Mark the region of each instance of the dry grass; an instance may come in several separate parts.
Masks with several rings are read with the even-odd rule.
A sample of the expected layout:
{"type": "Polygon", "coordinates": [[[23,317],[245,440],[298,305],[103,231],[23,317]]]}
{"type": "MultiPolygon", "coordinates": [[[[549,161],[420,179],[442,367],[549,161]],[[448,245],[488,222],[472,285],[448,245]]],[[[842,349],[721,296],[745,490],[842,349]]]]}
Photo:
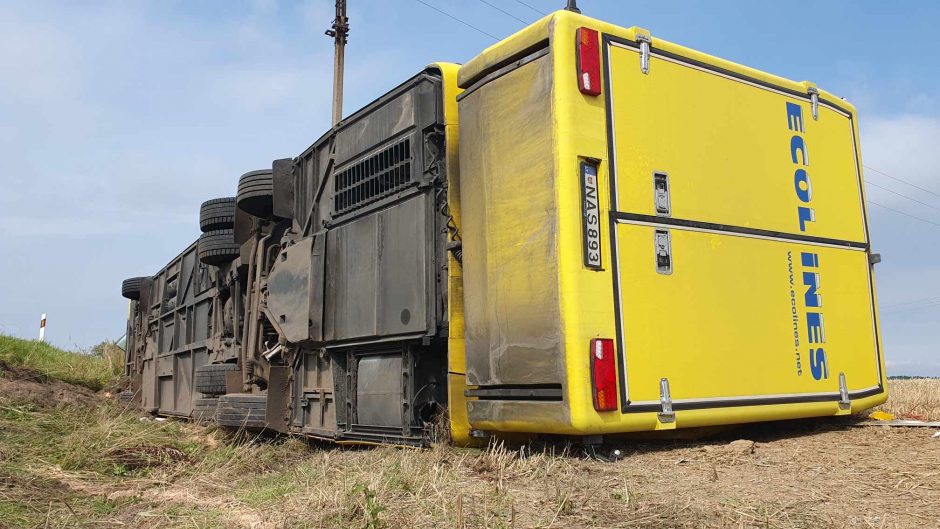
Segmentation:
{"type": "Polygon", "coordinates": [[[890,380],[889,385],[889,400],[880,409],[894,414],[898,417],[932,421],[940,421],[940,379],[912,379],[908,380],[890,380]]]}
{"type": "MultiPolygon", "coordinates": [[[[931,439],[932,429],[858,427],[859,418],[773,423],[738,428],[720,438],[701,441],[622,441],[625,458],[617,463],[599,462],[563,445],[508,447],[498,443],[484,450],[462,449],[440,443],[427,451],[391,448],[355,449],[308,444],[300,440],[228,435],[192,424],[143,418],[113,406],[53,408],[36,406],[0,396],[0,527],[287,528],[365,529],[476,528],[871,528],[940,527],[940,439],[931,439]]],[[[938,384],[919,381],[893,381],[890,409],[936,411],[938,384]]]]}
{"type": "Polygon", "coordinates": [[[482,451],[439,445],[425,451],[391,448],[347,449],[307,444],[296,439],[232,438],[194,425],[144,420],[110,409],[69,424],[72,430],[31,449],[28,456],[0,462],[0,520],[12,527],[100,527],[114,525],[156,528],[182,527],[307,528],[566,528],[570,527],[693,528],[756,527],[766,528],[929,527],[940,526],[940,442],[923,429],[861,428],[832,420],[769,424],[739,429],[730,437],[704,442],[674,441],[624,443],[626,458],[616,463],[599,462],[557,446],[511,449],[499,444],[482,451]],[[120,458],[163,446],[175,455],[138,468],[127,468],[120,458]],[[90,441],[88,451],[74,445],[82,436],[90,441]],[[109,439],[121,449],[104,448],[109,439]],[[742,436],[754,442],[730,442],[742,436]]]}

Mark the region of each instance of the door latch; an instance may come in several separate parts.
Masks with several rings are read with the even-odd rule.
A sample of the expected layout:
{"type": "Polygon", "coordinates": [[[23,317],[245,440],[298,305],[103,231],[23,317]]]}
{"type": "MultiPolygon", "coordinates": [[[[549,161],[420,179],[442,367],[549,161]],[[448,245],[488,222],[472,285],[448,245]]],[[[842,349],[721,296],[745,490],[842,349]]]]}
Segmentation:
{"type": "Polygon", "coordinates": [[[672,273],[673,265],[671,247],[671,236],[669,230],[656,230],[654,233],[654,245],[657,273],[668,275],[672,273]]]}
{"type": "Polygon", "coordinates": [[[671,204],[668,178],[668,174],[664,172],[655,172],[653,176],[654,184],[654,199],[655,211],[658,216],[665,216],[667,217],[671,215],[671,204]]]}
{"type": "Polygon", "coordinates": [[[667,378],[661,378],[660,383],[660,411],[657,415],[661,423],[671,423],[675,421],[675,414],[673,408],[673,402],[671,396],[669,382],[667,378]]]}
{"type": "Polygon", "coordinates": [[[648,74],[650,67],[650,55],[651,39],[648,34],[637,34],[636,39],[639,44],[640,52],[640,69],[643,74],[648,74]]]}
{"type": "Polygon", "coordinates": [[[846,377],[844,372],[839,372],[839,386],[840,398],[839,403],[840,409],[847,410],[851,410],[851,401],[849,393],[847,386],[846,377]]]}
{"type": "Polygon", "coordinates": [[[814,120],[818,120],[819,114],[819,94],[818,89],[814,87],[810,87],[808,90],[811,102],[811,110],[812,116],[814,120]]]}

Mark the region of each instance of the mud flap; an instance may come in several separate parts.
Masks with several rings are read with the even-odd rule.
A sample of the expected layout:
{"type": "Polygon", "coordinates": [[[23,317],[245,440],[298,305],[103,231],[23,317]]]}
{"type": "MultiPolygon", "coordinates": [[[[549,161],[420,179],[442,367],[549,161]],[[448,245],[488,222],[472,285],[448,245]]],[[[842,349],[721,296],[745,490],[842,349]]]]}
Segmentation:
{"type": "Polygon", "coordinates": [[[225,372],[226,394],[242,393],[244,385],[242,370],[235,370],[225,372]]]}
{"type": "Polygon", "coordinates": [[[267,393],[268,397],[266,403],[266,421],[269,428],[282,433],[288,433],[289,429],[288,412],[289,414],[288,406],[290,394],[289,379],[290,367],[286,366],[271,366],[269,372],[268,389],[267,393]]]}

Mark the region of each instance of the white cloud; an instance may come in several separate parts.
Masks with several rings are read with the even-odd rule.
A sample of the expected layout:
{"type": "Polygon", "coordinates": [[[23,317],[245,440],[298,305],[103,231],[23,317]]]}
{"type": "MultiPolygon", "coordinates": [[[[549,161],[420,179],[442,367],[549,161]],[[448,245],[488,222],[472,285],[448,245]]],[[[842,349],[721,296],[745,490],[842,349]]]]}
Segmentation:
{"type": "MultiPolygon", "coordinates": [[[[874,169],[932,191],[940,195],[940,119],[927,115],[906,114],[897,116],[868,118],[861,121],[862,157],[864,164],[874,169]]],[[[911,212],[920,216],[927,216],[940,222],[940,212],[870,185],[867,189],[869,198],[881,204],[911,212]]],[[[899,193],[940,208],[940,198],[897,181],[871,170],[866,170],[865,179],[880,186],[889,188],[899,193]]]]}
{"type": "Polygon", "coordinates": [[[912,254],[895,254],[886,256],[884,264],[876,266],[877,287],[879,306],[884,317],[903,317],[907,311],[916,309],[935,298],[940,298],[940,290],[934,286],[940,285],[940,266],[936,265],[933,259],[918,260],[914,259],[908,259],[912,254]]]}
{"type": "Polygon", "coordinates": [[[301,105],[305,98],[316,101],[328,101],[331,71],[321,65],[325,62],[322,58],[313,64],[306,64],[302,67],[279,64],[262,66],[257,64],[240,68],[227,68],[215,75],[212,86],[212,91],[226,99],[236,112],[261,112],[274,108],[282,108],[290,104],[301,105]]]}
{"type": "MultiPolygon", "coordinates": [[[[263,1],[197,32],[187,31],[185,20],[149,16],[152,8],[144,4],[102,4],[73,9],[63,5],[53,14],[46,4],[0,6],[0,115],[5,116],[0,133],[0,182],[0,235],[8,237],[55,237],[103,235],[133,230],[184,229],[180,219],[194,220],[201,200],[233,194],[238,175],[303,147],[283,140],[312,114],[322,113],[322,126],[315,126],[311,139],[326,129],[330,86],[331,49],[325,44],[317,55],[297,46],[294,37],[269,16],[278,6],[263,1]]],[[[173,14],[187,18],[186,11],[173,14]]]]}
{"type": "MultiPolygon", "coordinates": [[[[153,272],[198,236],[198,206],[205,199],[233,195],[240,173],[268,165],[272,159],[298,154],[329,128],[333,47],[324,33],[334,16],[331,0],[313,0],[294,5],[267,0],[233,2],[222,11],[185,1],[60,3],[39,1],[0,3],[0,245],[0,276],[22,278],[0,284],[0,331],[31,334],[37,313],[57,314],[50,336],[57,341],[70,334],[86,345],[120,331],[127,308],[116,289],[122,278],[153,272]],[[70,286],[63,291],[60,282],[43,283],[42,277],[64,278],[70,286]]],[[[376,16],[379,27],[369,31],[367,18],[353,11],[357,45],[349,48],[346,76],[347,114],[419,70],[401,66],[406,55],[395,49],[358,45],[389,22],[376,16]]]]}
{"type": "Polygon", "coordinates": [[[69,38],[46,23],[33,21],[21,16],[12,9],[0,7],[0,69],[5,80],[0,86],[0,94],[7,103],[14,101],[21,103],[55,97],[75,91],[81,78],[80,70],[76,64],[77,57],[76,48],[70,45],[69,38]]]}

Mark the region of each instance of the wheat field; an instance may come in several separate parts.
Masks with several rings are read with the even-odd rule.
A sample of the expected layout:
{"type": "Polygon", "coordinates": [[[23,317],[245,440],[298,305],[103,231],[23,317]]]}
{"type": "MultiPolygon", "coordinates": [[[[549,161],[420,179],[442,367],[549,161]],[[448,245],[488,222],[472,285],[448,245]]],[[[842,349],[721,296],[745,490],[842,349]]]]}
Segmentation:
{"type": "Polygon", "coordinates": [[[910,418],[928,421],[940,421],[940,379],[905,379],[889,381],[889,400],[880,409],[894,414],[900,418],[910,418]]]}

